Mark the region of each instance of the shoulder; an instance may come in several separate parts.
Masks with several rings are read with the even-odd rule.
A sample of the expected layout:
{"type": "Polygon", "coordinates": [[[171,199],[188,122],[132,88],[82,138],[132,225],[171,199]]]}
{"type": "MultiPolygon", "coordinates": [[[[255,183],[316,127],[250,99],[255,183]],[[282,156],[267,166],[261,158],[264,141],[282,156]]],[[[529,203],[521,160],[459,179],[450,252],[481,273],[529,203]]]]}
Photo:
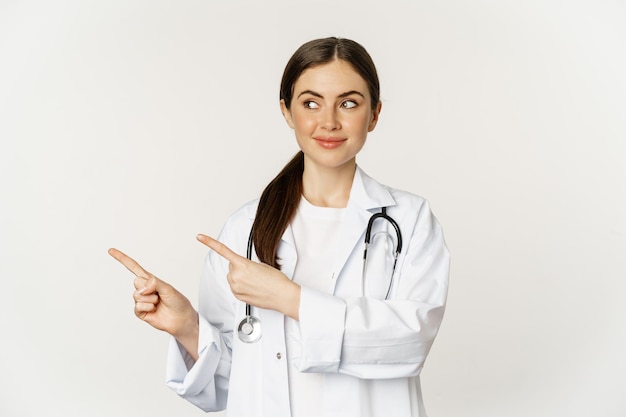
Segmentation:
{"type": "Polygon", "coordinates": [[[427,199],[419,195],[405,190],[387,187],[397,205],[388,208],[389,214],[403,220],[403,222],[408,222],[412,227],[419,228],[419,224],[432,224],[434,217],[427,199]]]}
{"type": "Polygon", "coordinates": [[[364,187],[370,195],[376,195],[381,196],[387,194],[386,198],[379,198],[378,208],[371,207],[370,212],[378,211],[382,207],[386,207],[388,214],[400,224],[402,229],[408,231],[410,230],[412,235],[418,231],[431,230],[435,230],[440,228],[438,221],[432,211],[428,200],[424,197],[418,194],[386,185],[380,183],[368,175],[361,171],[360,176],[364,187]]]}
{"type": "Polygon", "coordinates": [[[245,254],[248,238],[251,230],[259,200],[257,198],[246,203],[229,216],[223,226],[218,239],[223,243],[233,250],[241,254],[245,254]]]}
{"type": "Polygon", "coordinates": [[[428,201],[422,196],[405,190],[393,188],[388,186],[386,186],[392,196],[396,202],[399,207],[406,208],[419,208],[428,203],[428,201]]]}
{"type": "Polygon", "coordinates": [[[376,196],[375,199],[380,201],[380,206],[387,206],[390,210],[392,206],[396,210],[419,211],[420,208],[427,204],[427,200],[422,196],[409,191],[392,187],[381,183],[371,177],[359,168],[359,176],[364,188],[370,196],[376,196]]]}
{"type": "Polygon", "coordinates": [[[226,224],[230,224],[247,223],[253,221],[255,217],[257,208],[259,201],[258,197],[256,199],[249,201],[243,205],[227,218],[226,224]]]}

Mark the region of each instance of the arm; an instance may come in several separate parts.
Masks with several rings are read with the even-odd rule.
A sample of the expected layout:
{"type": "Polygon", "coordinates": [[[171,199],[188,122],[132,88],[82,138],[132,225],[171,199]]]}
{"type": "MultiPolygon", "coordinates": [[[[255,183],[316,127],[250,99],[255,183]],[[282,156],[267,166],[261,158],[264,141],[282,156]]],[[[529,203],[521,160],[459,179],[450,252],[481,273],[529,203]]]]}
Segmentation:
{"type": "Polygon", "coordinates": [[[234,313],[233,298],[225,278],[228,268],[224,260],[211,251],[206,257],[200,283],[199,297],[198,340],[196,358],[184,348],[178,339],[172,339],[169,346],[166,373],[166,384],[179,395],[205,411],[217,411],[225,409],[228,394],[231,360],[233,331],[232,326],[234,313]]]}
{"type": "MultiPolygon", "coordinates": [[[[135,302],[135,313],[137,317],[159,330],[169,333],[171,338],[167,369],[167,383],[176,392],[204,410],[220,410],[225,408],[230,366],[230,353],[228,335],[223,335],[203,317],[196,312],[187,298],[170,285],[145,270],[135,261],[120,251],[112,248],[108,252],[135,275],[134,285],[136,290],[133,295],[135,302]]],[[[208,261],[202,281],[210,281],[215,275],[212,263],[208,261]]],[[[212,287],[210,282],[206,285],[212,287]]]]}
{"type": "Polygon", "coordinates": [[[304,372],[338,372],[362,378],[394,378],[418,375],[438,331],[443,315],[447,293],[449,266],[449,254],[445,244],[441,228],[425,203],[413,225],[394,289],[395,297],[387,301],[366,297],[342,298],[306,288],[302,288],[300,314],[301,346],[299,369],[304,372]]]}

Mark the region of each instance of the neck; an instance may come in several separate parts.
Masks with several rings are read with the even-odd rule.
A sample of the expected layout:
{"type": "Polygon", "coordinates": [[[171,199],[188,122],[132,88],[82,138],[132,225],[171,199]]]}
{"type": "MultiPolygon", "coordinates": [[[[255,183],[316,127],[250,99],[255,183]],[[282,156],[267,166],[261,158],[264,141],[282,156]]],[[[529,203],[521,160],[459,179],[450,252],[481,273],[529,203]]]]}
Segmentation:
{"type": "Polygon", "coordinates": [[[302,179],[303,183],[303,195],[309,202],[315,206],[341,208],[346,207],[350,196],[350,192],[356,169],[356,163],[355,159],[339,167],[331,168],[322,167],[312,163],[308,163],[305,157],[305,165],[302,179]]]}

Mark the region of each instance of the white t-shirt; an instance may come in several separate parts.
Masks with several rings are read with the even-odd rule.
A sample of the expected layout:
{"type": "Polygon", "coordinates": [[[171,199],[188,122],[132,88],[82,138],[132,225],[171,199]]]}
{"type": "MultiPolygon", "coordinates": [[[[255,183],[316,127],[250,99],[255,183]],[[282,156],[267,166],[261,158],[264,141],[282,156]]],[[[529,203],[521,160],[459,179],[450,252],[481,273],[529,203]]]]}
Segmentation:
{"type": "MultiPolygon", "coordinates": [[[[322,291],[329,292],[332,282],[338,233],[345,209],[341,208],[316,207],[302,197],[297,211],[291,224],[297,252],[297,263],[295,268],[293,280],[300,285],[322,291]]],[[[285,321],[286,342],[289,378],[289,391],[292,417],[299,417],[318,416],[322,414],[321,408],[324,378],[321,373],[302,373],[293,365],[299,356],[300,335],[299,322],[287,317],[285,321]]]]}

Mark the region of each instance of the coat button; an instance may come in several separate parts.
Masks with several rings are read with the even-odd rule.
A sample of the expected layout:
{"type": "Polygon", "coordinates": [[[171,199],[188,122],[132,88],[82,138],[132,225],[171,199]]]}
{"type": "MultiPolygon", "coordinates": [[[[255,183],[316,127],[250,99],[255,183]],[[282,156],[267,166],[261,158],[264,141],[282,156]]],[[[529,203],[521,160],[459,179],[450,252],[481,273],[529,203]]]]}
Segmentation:
{"type": "Polygon", "coordinates": [[[276,352],[276,357],[279,361],[282,357],[282,354],[279,352],[277,354],[276,352]]]}

